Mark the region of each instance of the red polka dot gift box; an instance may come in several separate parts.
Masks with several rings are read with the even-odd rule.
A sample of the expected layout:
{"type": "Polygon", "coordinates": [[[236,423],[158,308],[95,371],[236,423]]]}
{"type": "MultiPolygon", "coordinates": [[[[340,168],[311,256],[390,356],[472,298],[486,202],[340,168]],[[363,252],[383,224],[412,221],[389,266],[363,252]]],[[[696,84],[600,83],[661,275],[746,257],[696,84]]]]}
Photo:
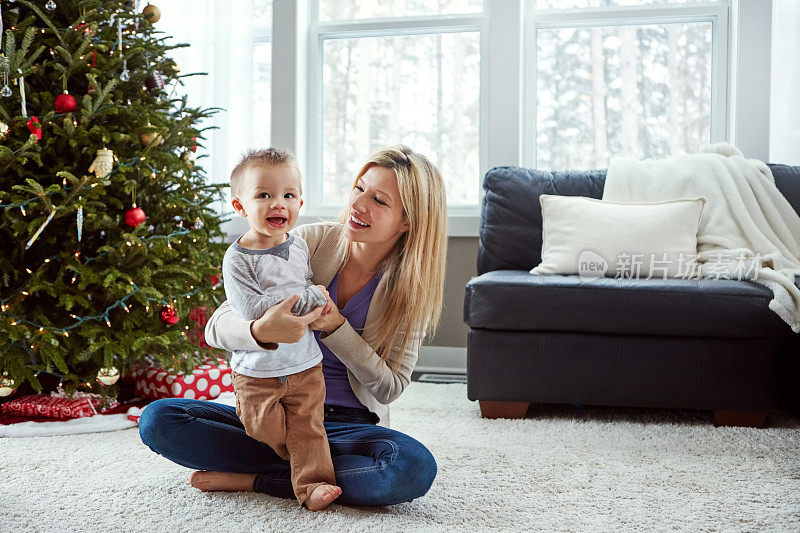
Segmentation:
{"type": "Polygon", "coordinates": [[[206,400],[214,399],[224,392],[233,392],[231,369],[227,362],[224,358],[219,357],[215,360],[210,359],[199,365],[188,375],[182,372],[174,373],[172,369],[165,370],[160,368],[137,365],[133,373],[136,394],[142,397],[151,399],[174,398],[184,398],[206,400]]]}

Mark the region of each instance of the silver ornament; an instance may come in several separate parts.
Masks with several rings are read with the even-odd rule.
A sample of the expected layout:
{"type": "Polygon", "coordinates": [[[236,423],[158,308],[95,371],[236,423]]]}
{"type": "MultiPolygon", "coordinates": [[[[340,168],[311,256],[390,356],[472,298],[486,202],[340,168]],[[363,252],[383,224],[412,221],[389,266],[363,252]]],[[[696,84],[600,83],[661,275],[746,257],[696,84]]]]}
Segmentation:
{"type": "Polygon", "coordinates": [[[56,9],[57,7],[56,3],[52,0],[49,0],[45,5],[46,9],[47,9],[50,11],[52,11],[56,9]]]}
{"type": "MultiPolygon", "coordinates": [[[[82,238],[83,216],[83,209],[82,205],[78,207],[76,223],[77,223],[77,239],[80,243],[82,238]]],[[[79,197],[79,201],[82,199],[79,197]]]]}
{"type": "Polygon", "coordinates": [[[14,391],[16,384],[14,380],[8,376],[8,374],[5,370],[0,378],[0,397],[5,397],[11,395],[14,391]]]}
{"type": "Polygon", "coordinates": [[[108,386],[112,385],[117,382],[120,376],[117,367],[104,367],[99,370],[97,375],[97,379],[104,385],[108,386]]]}

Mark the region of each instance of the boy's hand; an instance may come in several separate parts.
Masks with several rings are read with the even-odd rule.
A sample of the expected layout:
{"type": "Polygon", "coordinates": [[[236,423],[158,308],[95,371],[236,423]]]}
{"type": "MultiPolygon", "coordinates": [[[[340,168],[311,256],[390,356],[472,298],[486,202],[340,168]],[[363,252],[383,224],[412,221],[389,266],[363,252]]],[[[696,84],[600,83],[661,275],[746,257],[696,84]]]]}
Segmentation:
{"type": "Polygon", "coordinates": [[[330,334],[341,326],[346,320],[340,312],[335,303],[331,299],[329,295],[325,306],[321,306],[314,310],[314,313],[321,310],[321,315],[308,325],[313,330],[318,330],[325,334],[330,334]]]}
{"type": "Polygon", "coordinates": [[[332,311],[332,310],[335,305],[330,297],[329,293],[325,287],[321,285],[315,285],[323,293],[327,300],[322,312],[322,316],[329,315],[332,311]]]}
{"type": "Polygon", "coordinates": [[[251,331],[255,339],[264,344],[272,342],[283,343],[295,343],[301,340],[311,323],[318,319],[322,314],[324,307],[320,306],[306,315],[298,317],[293,315],[291,310],[300,298],[300,294],[295,294],[268,309],[261,318],[254,320],[251,324],[251,331]]]}

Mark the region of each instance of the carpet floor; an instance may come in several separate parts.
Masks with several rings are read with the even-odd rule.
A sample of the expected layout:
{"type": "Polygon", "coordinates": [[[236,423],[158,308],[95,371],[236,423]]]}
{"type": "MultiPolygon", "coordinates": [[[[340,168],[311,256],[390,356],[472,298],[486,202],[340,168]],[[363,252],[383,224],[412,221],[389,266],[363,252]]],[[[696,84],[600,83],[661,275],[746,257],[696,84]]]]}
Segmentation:
{"type": "Polygon", "coordinates": [[[188,485],[189,470],[165,460],[139,441],[137,428],[111,432],[47,437],[0,439],[0,531],[128,531],[132,532],[235,531],[637,531],[648,530],[723,531],[797,531],[800,526],[800,420],[786,416],[774,417],[768,429],[714,428],[707,413],[690,411],[589,408],[577,410],[567,406],[545,406],[523,421],[480,419],[477,403],[466,400],[466,385],[414,383],[393,406],[393,427],[415,437],[430,448],[438,463],[438,476],[428,495],[409,503],[386,507],[352,508],[334,504],[325,512],[313,513],[300,509],[295,502],[253,493],[203,493],[188,485]]]}

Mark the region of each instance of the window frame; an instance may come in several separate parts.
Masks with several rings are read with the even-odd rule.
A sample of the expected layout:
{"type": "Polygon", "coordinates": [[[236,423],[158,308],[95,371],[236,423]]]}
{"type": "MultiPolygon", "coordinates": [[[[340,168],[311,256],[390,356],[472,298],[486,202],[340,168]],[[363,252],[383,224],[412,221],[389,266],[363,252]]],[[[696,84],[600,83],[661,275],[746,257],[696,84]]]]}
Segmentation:
{"type": "MultiPolygon", "coordinates": [[[[251,50],[251,56],[254,56],[256,47],[268,43],[271,51],[273,47],[272,27],[262,26],[253,26],[251,50]]],[[[274,89],[275,84],[270,73],[270,92],[274,89]]],[[[272,54],[270,54],[270,68],[272,65],[272,54]]],[[[271,121],[270,119],[270,138],[272,132],[271,121]]],[[[270,108],[270,113],[273,111],[270,108]]]]}

